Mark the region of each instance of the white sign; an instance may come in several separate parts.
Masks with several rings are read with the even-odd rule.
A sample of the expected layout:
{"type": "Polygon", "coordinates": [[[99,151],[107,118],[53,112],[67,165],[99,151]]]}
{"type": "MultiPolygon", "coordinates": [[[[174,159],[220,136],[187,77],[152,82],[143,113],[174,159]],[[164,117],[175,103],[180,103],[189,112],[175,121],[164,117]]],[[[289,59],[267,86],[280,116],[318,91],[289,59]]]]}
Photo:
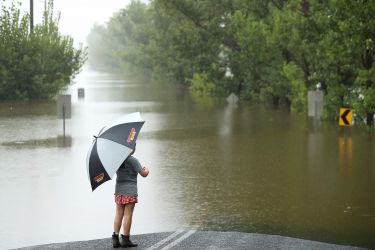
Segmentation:
{"type": "Polygon", "coordinates": [[[60,119],[70,119],[71,117],[71,95],[59,95],[57,99],[57,117],[60,119]]]}
{"type": "Polygon", "coordinates": [[[232,104],[236,104],[238,102],[239,98],[233,93],[232,93],[226,98],[228,99],[226,99],[228,103],[232,104]]]}
{"type": "Polygon", "coordinates": [[[308,91],[308,116],[311,117],[320,118],[323,110],[323,98],[324,100],[323,91],[308,91]]]}

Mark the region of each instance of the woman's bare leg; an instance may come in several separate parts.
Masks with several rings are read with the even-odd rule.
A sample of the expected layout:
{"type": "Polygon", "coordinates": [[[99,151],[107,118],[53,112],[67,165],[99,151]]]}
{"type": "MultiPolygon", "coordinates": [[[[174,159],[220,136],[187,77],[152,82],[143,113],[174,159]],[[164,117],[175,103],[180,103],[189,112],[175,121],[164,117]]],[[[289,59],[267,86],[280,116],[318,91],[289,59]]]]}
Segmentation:
{"type": "Polygon", "coordinates": [[[116,212],[114,220],[114,233],[119,234],[123,217],[124,217],[125,205],[122,205],[116,204],[116,212]]]}
{"type": "Polygon", "coordinates": [[[133,212],[135,205],[135,203],[130,203],[125,205],[125,209],[123,223],[123,231],[125,236],[129,236],[130,235],[130,231],[132,222],[132,218],[133,212]]]}

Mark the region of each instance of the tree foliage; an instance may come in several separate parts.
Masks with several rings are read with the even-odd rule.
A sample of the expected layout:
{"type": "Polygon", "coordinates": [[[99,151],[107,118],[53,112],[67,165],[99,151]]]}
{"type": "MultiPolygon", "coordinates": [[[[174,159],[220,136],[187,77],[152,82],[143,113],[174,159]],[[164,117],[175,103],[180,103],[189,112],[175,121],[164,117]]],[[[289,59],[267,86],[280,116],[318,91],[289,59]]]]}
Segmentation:
{"type": "Polygon", "coordinates": [[[54,17],[53,10],[53,1],[49,1],[48,7],[44,14],[42,23],[35,25],[32,34],[29,29],[29,14],[21,15],[19,5],[21,4],[13,2],[9,8],[3,6],[1,11],[0,22],[0,100],[19,99],[48,99],[53,97],[63,88],[70,84],[71,80],[79,71],[85,59],[85,51],[82,49],[75,49],[73,46],[73,38],[60,35],[58,28],[59,17],[54,17]]]}
{"type": "MultiPolygon", "coordinates": [[[[147,4],[134,1],[113,18],[106,26],[96,27],[90,36],[99,36],[105,42],[100,46],[103,50],[93,50],[93,59],[102,52],[104,58],[110,54],[111,60],[116,60],[116,67],[141,71],[155,78],[162,78],[190,86],[190,90],[211,95],[227,95],[233,91],[244,99],[273,104],[274,106],[285,105],[294,111],[305,112],[307,107],[307,91],[314,90],[318,84],[325,93],[324,116],[329,119],[337,119],[339,107],[354,108],[357,121],[362,122],[365,118],[371,125],[375,111],[375,73],[373,64],[374,52],[375,20],[371,17],[375,10],[375,2],[363,0],[346,1],[336,0],[329,1],[311,0],[154,0],[147,4]],[[113,47],[117,48],[113,54],[113,47]]],[[[88,41],[94,46],[94,38],[88,41]]]]}

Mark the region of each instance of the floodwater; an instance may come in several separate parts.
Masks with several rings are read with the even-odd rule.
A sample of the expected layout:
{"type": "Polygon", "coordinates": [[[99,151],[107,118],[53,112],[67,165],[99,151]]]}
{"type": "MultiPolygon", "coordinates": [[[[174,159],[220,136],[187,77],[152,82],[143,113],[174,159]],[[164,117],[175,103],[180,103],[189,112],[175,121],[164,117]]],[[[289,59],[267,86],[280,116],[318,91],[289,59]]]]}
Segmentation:
{"type": "Polygon", "coordinates": [[[235,231],[282,235],[332,243],[375,248],[375,135],[363,128],[339,128],[336,123],[318,123],[310,121],[304,116],[292,115],[287,112],[244,104],[234,105],[191,97],[186,90],[179,87],[127,80],[119,76],[101,72],[96,72],[87,68],[76,78],[76,83],[70,89],[72,96],[72,118],[66,121],[66,136],[63,138],[63,121],[56,118],[56,102],[0,103],[0,248],[4,249],[56,242],[74,241],[110,237],[113,231],[114,201],[114,181],[108,181],[92,193],[86,170],[86,155],[94,136],[102,127],[120,115],[140,111],[146,122],[138,138],[136,157],[151,170],[149,177],[138,179],[140,201],[135,210],[132,229],[133,234],[169,231],[185,228],[204,230],[235,231]],[[85,98],[78,99],[77,88],[85,88],[85,98]]]}

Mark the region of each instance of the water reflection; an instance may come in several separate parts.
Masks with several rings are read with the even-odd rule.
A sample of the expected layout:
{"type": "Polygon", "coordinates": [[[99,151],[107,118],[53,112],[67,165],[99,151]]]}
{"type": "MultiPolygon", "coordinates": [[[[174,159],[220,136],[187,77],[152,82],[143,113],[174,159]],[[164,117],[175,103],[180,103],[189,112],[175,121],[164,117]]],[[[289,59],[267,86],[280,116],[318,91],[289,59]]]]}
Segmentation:
{"type": "Polygon", "coordinates": [[[233,117],[234,112],[238,109],[238,105],[236,104],[228,104],[224,109],[223,115],[220,118],[222,119],[219,121],[220,125],[219,136],[224,137],[230,137],[232,134],[234,120],[233,117]]]}
{"type": "Polygon", "coordinates": [[[347,177],[351,175],[353,152],[353,148],[352,137],[347,133],[343,134],[341,134],[338,139],[339,157],[339,164],[340,174],[345,177],[347,177]]]}
{"type": "Polygon", "coordinates": [[[71,147],[72,145],[73,140],[71,136],[64,135],[66,136],[58,136],[55,138],[49,138],[37,140],[16,141],[2,143],[3,147],[4,146],[10,147],[16,150],[27,148],[49,147],[71,147]]]}
{"type": "Polygon", "coordinates": [[[6,102],[0,102],[0,117],[4,118],[5,117],[22,117],[40,116],[55,115],[56,109],[56,103],[53,101],[14,101],[12,102],[8,101],[6,102]]]}

